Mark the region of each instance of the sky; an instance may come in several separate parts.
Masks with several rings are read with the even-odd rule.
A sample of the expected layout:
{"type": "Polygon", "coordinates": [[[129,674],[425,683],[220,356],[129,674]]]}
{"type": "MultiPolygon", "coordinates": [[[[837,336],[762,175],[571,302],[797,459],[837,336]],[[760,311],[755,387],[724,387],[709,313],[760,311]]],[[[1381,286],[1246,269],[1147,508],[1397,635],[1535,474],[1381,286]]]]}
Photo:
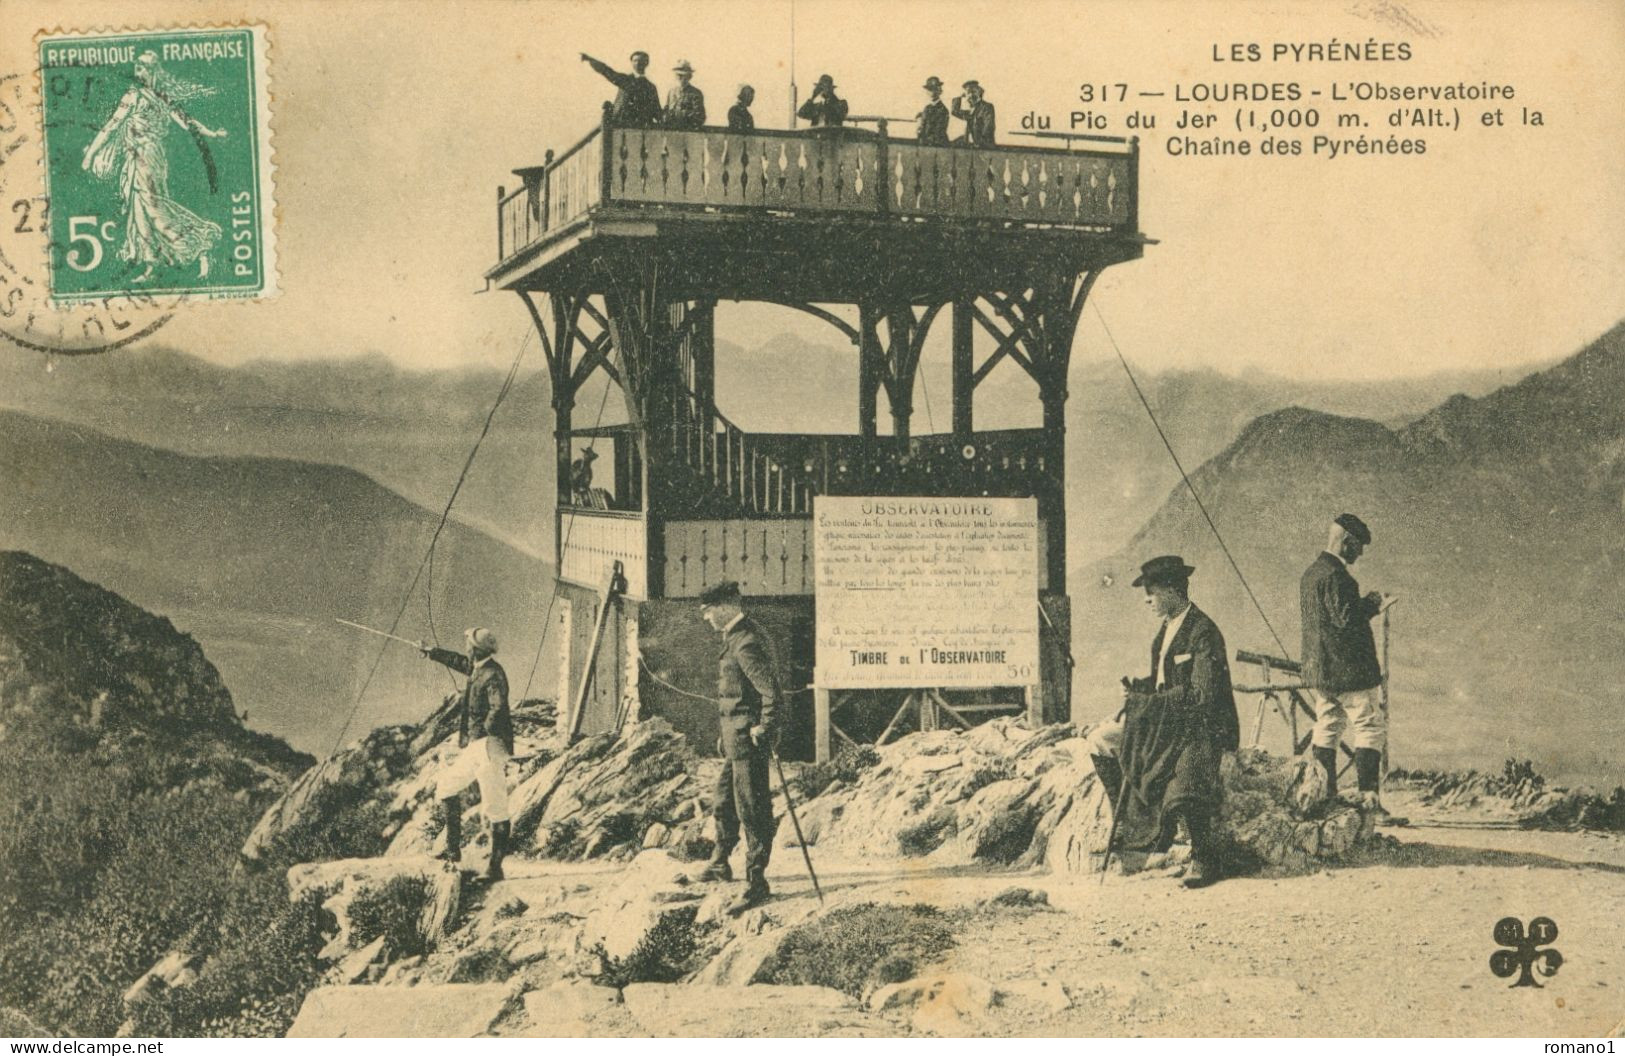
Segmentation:
{"type": "MultiPolygon", "coordinates": [[[[1063,123],[1085,81],[1167,92],[1151,101],[1160,126],[1142,139],[1141,227],[1156,243],[1142,260],[1108,270],[1093,296],[1126,356],[1142,367],[1256,368],[1293,376],[1368,378],[1531,363],[1570,353],[1625,315],[1625,19],[1625,5],[1610,2],[1338,3],[861,3],[797,0],[794,72],[803,94],[820,73],[831,72],[856,112],[914,115],[925,76],[981,79],[1007,133],[1031,110],[1063,123]],[[1413,130],[1429,140],[1424,157],[1171,158],[1176,85],[1255,82],[1515,85],[1504,128],[1483,128],[1477,113],[1497,104],[1461,103],[1461,131],[1413,130]],[[1267,61],[1272,42],[1409,42],[1410,62],[1298,63],[1267,61]],[[1266,62],[1214,62],[1215,46],[1261,43],[1266,62]],[[1543,111],[1543,128],[1515,124],[1523,105],[1543,111]]],[[[190,306],[165,330],[165,343],[219,362],[382,354],[408,368],[507,364],[530,324],[515,296],[484,290],[482,272],[494,263],[496,187],[518,184],[511,171],[581,138],[612,89],[577,59],[586,50],[621,68],[635,46],[653,53],[651,72],[663,92],[677,58],[691,61],[717,121],[742,80],[756,85],[758,123],[782,128],[788,108],[792,11],[790,0],[391,3],[143,3],[137,21],[148,26],[260,20],[270,27],[281,293],[274,301],[190,306]]],[[[137,22],[128,4],[0,2],[0,69],[28,69],[31,34],[49,26],[83,27],[137,22]]],[[[746,346],[788,329],[834,344],[833,333],[780,311],[724,311],[719,336],[746,346]]],[[[1109,352],[1094,313],[1079,332],[1075,357],[1109,352]]]]}

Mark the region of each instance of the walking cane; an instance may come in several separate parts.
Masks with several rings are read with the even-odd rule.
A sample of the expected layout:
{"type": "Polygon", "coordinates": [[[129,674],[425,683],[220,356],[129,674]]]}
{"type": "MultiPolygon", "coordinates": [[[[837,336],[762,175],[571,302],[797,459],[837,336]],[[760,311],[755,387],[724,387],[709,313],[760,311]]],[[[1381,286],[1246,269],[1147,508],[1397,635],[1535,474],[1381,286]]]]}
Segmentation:
{"type": "Polygon", "coordinates": [[[1103,887],[1105,876],[1107,872],[1118,828],[1121,807],[1129,785],[1128,774],[1125,770],[1117,799],[1118,808],[1114,810],[1102,864],[1100,883],[1103,887]]]}
{"type": "Polygon", "coordinates": [[[821,905],[825,900],[806,844],[781,762],[775,751],[772,756],[776,767],[786,804],[809,875],[816,894],[821,905]]]}

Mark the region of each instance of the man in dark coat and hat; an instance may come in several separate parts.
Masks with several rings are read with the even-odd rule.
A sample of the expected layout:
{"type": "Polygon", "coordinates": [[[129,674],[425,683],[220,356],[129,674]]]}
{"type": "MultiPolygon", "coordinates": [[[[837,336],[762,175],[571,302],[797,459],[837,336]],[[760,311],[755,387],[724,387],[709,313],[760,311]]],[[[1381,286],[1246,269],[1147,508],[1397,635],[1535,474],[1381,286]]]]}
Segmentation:
{"type": "Polygon", "coordinates": [[[1375,814],[1379,823],[1395,822],[1379,801],[1381,762],[1387,739],[1386,715],[1381,698],[1383,677],[1370,622],[1389,602],[1388,596],[1376,591],[1362,595],[1349,569],[1371,543],[1371,531],[1359,517],[1345,512],[1331,522],[1327,545],[1300,580],[1303,680],[1314,703],[1317,717],[1312,736],[1312,752],[1325,771],[1329,799],[1336,794],[1339,743],[1346,733],[1352,745],[1362,808],[1375,814]]]}
{"type": "Polygon", "coordinates": [[[977,147],[991,147],[996,145],[996,118],[994,105],[986,100],[982,86],[975,79],[964,82],[962,96],[954,100],[952,115],[966,122],[966,131],[955,143],[977,147]]]}
{"type": "Polygon", "coordinates": [[[948,126],[949,122],[949,110],[941,100],[943,83],[939,77],[932,75],[925,81],[923,88],[930,94],[930,99],[917,117],[917,142],[923,146],[949,146],[948,126]]]}
{"type": "Polygon", "coordinates": [[[1119,849],[1144,853],[1167,848],[1181,819],[1190,833],[1192,858],[1182,881],[1187,888],[1207,886],[1219,878],[1220,867],[1216,826],[1222,790],[1219,769],[1222,754],[1239,747],[1239,727],[1224,639],[1213,620],[1189,601],[1188,580],[1194,569],[1177,556],[1160,556],[1146,562],[1132,585],[1145,589],[1146,602],[1163,622],[1151,646],[1151,672],[1146,678],[1124,679],[1124,705],[1119,735],[1097,729],[1089,738],[1097,769],[1111,799],[1117,823],[1119,849]]]}
{"type": "Polygon", "coordinates": [[[837,96],[832,76],[826,73],[820,76],[809,97],[798,109],[797,116],[808,121],[813,129],[839,128],[844,124],[849,110],[847,101],[837,96]]]}
{"type": "Polygon", "coordinates": [[[714,855],[697,879],[704,881],[732,881],[733,875],[729,858],[743,831],[746,843],[745,868],[747,889],[728,909],[735,914],[767,900],[770,892],[764,874],[770,859],[775,826],[768,769],[780,733],[781,686],[765,633],[743,610],[738,584],[726,581],[708,589],[700,595],[700,616],[724,638],[719,658],[717,693],[721,730],[719,742],[723,763],[714,794],[713,808],[717,831],[714,855]]]}

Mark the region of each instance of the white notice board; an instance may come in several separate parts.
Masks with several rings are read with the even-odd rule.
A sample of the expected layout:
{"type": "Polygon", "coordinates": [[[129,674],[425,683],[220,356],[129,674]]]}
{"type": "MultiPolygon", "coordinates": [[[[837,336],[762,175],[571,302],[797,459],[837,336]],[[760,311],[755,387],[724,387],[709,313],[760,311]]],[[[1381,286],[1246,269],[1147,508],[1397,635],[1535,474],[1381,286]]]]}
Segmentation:
{"type": "Polygon", "coordinates": [[[813,508],[817,663],[814,682],[821,689],[900,687],[981,687],[1035,684],[1038,680],[1039,637],[1036,588],[1039,540],[1036,498],[885,498],[817,496],[813,508]]]}

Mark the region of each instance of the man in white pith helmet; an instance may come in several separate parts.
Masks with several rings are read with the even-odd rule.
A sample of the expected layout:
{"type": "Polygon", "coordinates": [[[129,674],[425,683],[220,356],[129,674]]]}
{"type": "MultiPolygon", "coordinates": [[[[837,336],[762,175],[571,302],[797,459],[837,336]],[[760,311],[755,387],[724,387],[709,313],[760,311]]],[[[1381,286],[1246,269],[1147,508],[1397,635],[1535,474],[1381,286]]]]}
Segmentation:
{"type": "Polygon", "coordinates": [[[461,791],[472,783],[479,784],[482,810],[491,828],[491,852],[484,878],[490,881],[503,879],[502,861],[507,851],[510,828],[505,767],[513,752],[513,728],[509,705],[509,687],[505,671],[495,659],[497,640],[493,632],[483,627],[465,630],[465,655],[436,647],[423,647],[424,656],[469,677],[458,703],[459,752],[445,768],[437,786],[446,831],[446,846],[438,857],[455,863],[461,860],[461,791]]]}

